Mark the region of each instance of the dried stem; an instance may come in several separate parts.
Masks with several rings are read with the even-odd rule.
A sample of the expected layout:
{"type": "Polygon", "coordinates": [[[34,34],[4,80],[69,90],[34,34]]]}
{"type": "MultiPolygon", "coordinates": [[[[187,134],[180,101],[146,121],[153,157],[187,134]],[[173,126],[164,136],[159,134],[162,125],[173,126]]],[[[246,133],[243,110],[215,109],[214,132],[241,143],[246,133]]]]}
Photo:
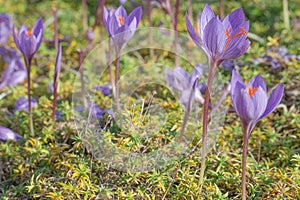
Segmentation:
{"type": "Polygon", "coordinates": [[[224,0],[220,0],[219,2],[220,16],[222,18],[226,17],[225,16],[225,12],[224,9],[225,11],[224,6],[224,0]]]}
{"type": "Polygon", "coordinates": [[[216,71],[218,67],[216,64],[217,63],[210,63],[209,70],[207,85],[205,96],[205,98],[203,108],[203,124],[202,143],[202,159],[201,163],[200,176],[198,185],[199,191],[199,195],[201,194],[202,190],[204,173],[205,169],[206,156],[207,140],[208,125],[209,119],[209,109],[210,97],[210,93],[212,86],[213,81],[216,71]]]}
{"type": "Polygon", "coordinates": [[[87,18],[87,13],[86,9],[87,11],[87,5],[86,7],[87,3],[87,0],[82,0],[82,12],[83,26],[84,33],[86,33],[88,27],[87,18]]]}
{"type": "Polygon", "coordinates": [[[175,63],[178,67],[179,63],[179,57],[177,56],[178,52],[177,48],[178,38],[177,26],[178,24],[178,18],[180,7],[180,2],[182,1],[178,0],[176,2],[175,16],[174,14],[173,18],[174,17],[173,23],[174,22],[173,26],[175,34],[174,37],[174,42],[175,58],[175,63]]]}
{"type": "Polygon", "coordinates": [[[55,7],[53,7],[53,11],[54,25],[54,37],[53,41],[54,39],[55,49],[57,53],[58,51],[58,24],[57,11],[55,7]]]}
{"type": "Polygon", "coordinates": [[[82,62],[83,64],[83,51],[81,50],[78,51],[79,57],[79,69],[80,75],[81,87],[82,99],[84,107],[85,108],[87,108],[87,101],[85,95],[85,86],[84,82],[83,67],[82,62]]]}
{"type": "MultiPolygon", "coordinates": [[[[151,27],[153,26],[152,19],[152,2],[150,1],[149,0],[147,5],[148,7],[147,17],[148,21],[148,26],[151,27]]],[[[153,42],[153,37],[152,30],[150,27],[149,32],[149,36],[148,41],[150,46],[153,42]]],[[[149,48],[150,53],[150,57],[154,57],[153,56],[154,53],[152,48],[149,48]]]]}
{"type": "Polygon", "coordinates": [[[98,1],[97,10],[95,16],[95,21],[92,28],[93,30],[94,31],[97,25],[99,25],[100,35],[100,40],[104,39],[103,38],[103,24],[104,26],[103,19],[103,8],[105,4],[105,0],[100,0],[98,1]]]}
{"type": "Polygon", "coordinates": [[[192,0],[188,0],[188,12],[189,18],[192,22],[193,20],[192,7],[192,0]]]}

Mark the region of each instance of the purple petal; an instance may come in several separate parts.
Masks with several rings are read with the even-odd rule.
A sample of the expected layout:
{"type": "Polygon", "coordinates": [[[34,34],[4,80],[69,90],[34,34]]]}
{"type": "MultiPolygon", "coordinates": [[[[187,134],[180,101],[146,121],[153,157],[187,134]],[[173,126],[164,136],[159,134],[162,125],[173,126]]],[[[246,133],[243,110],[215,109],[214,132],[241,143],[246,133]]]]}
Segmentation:
{"type": "MultiPolygon", "coordinates": [[[[28,111],[29,107],[28,102],[28,97],[20,97],[19,99],[15,101],[15,112],[18,111],[19,111],[23,110],[28,111]]],[[[31,98],[31,104],[32,108],[37,107],[37,102],[32,96],[31,98]]]]}
{"type": "Polygon", "coordinates": [[[116,10],[114,14],[116,17],[123,17],[125,20],[127,17],[127,13],[124,7],[122,6],[123,5],[119,6],[116,10]]]}
{"type": "Polygon", "coordinates": [[[188,82],[190,81],[190,75],[184,70],[180,67],[179,66],[175,66],[173,72],[176,85],[175,89],[176,87],[177,89],[182,91],[183,90],[188,88],[191,87],[192,83],[188,82]]]}
{"type": "Polygon", "coordinates": [[[221,63],[222,67],[230,71],[231,73],[234,68],[235,64],[233,60],[226,60],[221,63]]]}
{"type": "Polygon", "coordinates": [[[269,98],[265,112],[258,118],[261,119],[266,116],[270,114],[270,113],[274,111],[274,110],[280,102],[283,96],[284,89],[284,85],[282,84],[281,84],[277,86],[272,92],[269,98]]]}
{"type": "Polygon", "coordinates": [[[111,33],[109,27],[109,22],[111,17],[110,14],[104,6],[103,14],[103,18],[104,24],[109,35],[110,37],[111,35],[111,33]]]}
{"type": "Polygon", "coordinates": [[[0,44],[4,43],[9,37],[12,27],[12,23],[11,16],[8,14],[0,14],[0,44]]]}
{"type": "Polygon", "coordinates": [[[26,80],[27,76],[27,72],[22,70],[23,71],[17,71],[12,74],[10,78],[10,79],[7,84],[10,86],[13,86],[18,84],[19,83],[24,82],[22,81],[26,80]]]}
{"type": "Polygon", "coordinates": [[[97,85],[93,88],[96,90],[102,91],[100,92],[105,96],[109,96],[111,94],[110,89],[110,84],[107,84],[103,85],[97,85]]]}
{"type": "Polygon", "coordinates": [[[257,90],[253,96],[252,99],[254,107],[254,121],[258,121],[260,116],[265,112],[267,106],[268,98],[266,91],[261,87],[259,86],[257,90]]]}
{"type": "Polygon", "coordinates": [[[203,33],[206,26],[211,19],[215,17],[215,15],[213,11],[209,5],[207,4],[206,4],[202,12],[201,17],[198,23],[199,33],[202,40],[203,40],[203,33]]]}
{"type": "Polygon", "coordinates": [[[267,89],[265,81],[261,75],[259,73],[258,75],[251,79],[247,85],[246,84],[246,88],[251,87],[249,86],[258,87],[262,87],[262,88],[267,94],[267,89]]]}
{"type": "Polygon", "coordinates": [[[136,27],[134,28],[137,28],[142,16],[142,7],[140,6],[138,7],[132,11],[126,19],[125,22],[127,24],[131,24],[134,18],[136,19],[136,27]]]}
{"type": "Polygon", "coordinates": [[[233,29],[236,27],[240,26],[240,24],[242,24],[245,20],[245,16],[242,8],[239,8],[235,10],[228,15],[228,18],[231,25],[233,29]]]}
{"type": "Polygon", "coordinates": [[[242,89],[243,86],[239,83],[237,83],[236,88],[237,90],[240,89],[240,91],[237,91],[237,93],[233,102],[235,102],[235,104],[234,105],[237,113],[243,123],[244,124],[248,124],[252,121],[254,117],[255,109],[254,105],[251,99],[246,90],[242,89]]]}
{"type": "Polygon", "coordinates": [[[194,80],[198,75],[199,80],[200,78],[203,74],[203,71],[207,66],[200,64],[196,64],[193,71],[191,78],[192,79],[191,82],[194,82],[194,80]]]}
{"type": "Polygon", "coordinates": [[[188,14],[186,12],[186,27],[190,36],[198,47],[201,48],[202,48],[201,45],[200,41],[195,31],[195,30],[190,21],[188,18],[188,14]]]}
{"type": "Polygon", "coordinates": [[[201,88],[203,87],[203,83],[199,84],[198,85],[198,86],[196,90],[195,91],[195,101],[200,102],[198,103],[204,104],[204,99],[201,93],[201,88]]]}
{"type": "Polygon", "coordinates": [[[19,31],[19,35],[18,35],[19,37],[19,39],[22,33],[26,33],[28,30],[28,28],[23,24],[20,29],[19,31]]]}
{"type": "Polygon", "coordinates": [[[226,48],[223,50],[225,50],[224,55],[224,59],[234,59],[239,57],[244,54],[247,50],[250,44],[250,42],[251,41],[247,40],[247,36],[249,27],[249,21],[245,21],[247,22],[241,23],[239,27],[235,28],[231,31],[230,32],[230,42],[227,38],[226,48]]]}
{"type": "Polygon", "coordinates": [[[0,126],[0,141],[3,141],[4,142],[8,140],[11,140],[16,142],[20,140],[21,138],[22,140],[22,136],[21,136],[9,129],[2,126],[0,126]]]}
{"type": "Polygon", "coordinates": [[[111,35],[112,36],[114,36],[115,35],[117,30],[119,27],[119,23],[117,17],[114,15],[112,15],[109,21],[109,25],[108,23],[109,28],[110,29],[108,29],[111,35]]]}
{"type": "Polygon", "coordinates": [[[226,41],[226,37],[224,37],[225,30],[224,29],[222,23],[219,19],[218,17],[215,17],[209,21],[204,30],[203,34],[203,38],[202,42],[205,50],[208,55],[207,55],[210,59],[217,60],[221,60],[226,41]]]}
{"type": "Polygon", "coordinates": [[[242,89],[243,87],[244,89],[244,83],[243,81],[237,72],[235,71],[237,70],[233,70],[232,72],[231,85],[231,95],[233,102],[235,98],[235,96],[239,91],[237,90],[240,90],[235,88],[237,83],[241,83],[239,84],[243,85],[242,89]]]}
{"type": "Polygon", "coordinates": [[[19,40],[16,35],[16,32],[14,27],[13,25],[13,29],[12,29],[14,41],[18,49],[23,53],[21,48],[20,47],[19,40]]]}
{"type": "Polygon", "coordinates": [[[20,41],[20,45],[23,50],[24,56],[28,61],[32,59],[33,56],[37,49],[37,42],[38,42],[34,36],[30,36],[28,37],[24,32],[21,36],[20,41]]]}
{"type": "Polygon", "coordinates": [[[35,52],[39,49],[42,42],[44,30],[43,26],[43,22],[42,18],[39,18],[33,27],[32,31],[34,36],[36,37],[36,44],[35,49],[34,53],[35,52]]]}
{"type": "Polygon", "coordinates": [[[55,79],[56,83],[57,83],[59,76],[61,63],[62,47],[60,43],[59,46],[56,58],[55,69],[55,79]]]}

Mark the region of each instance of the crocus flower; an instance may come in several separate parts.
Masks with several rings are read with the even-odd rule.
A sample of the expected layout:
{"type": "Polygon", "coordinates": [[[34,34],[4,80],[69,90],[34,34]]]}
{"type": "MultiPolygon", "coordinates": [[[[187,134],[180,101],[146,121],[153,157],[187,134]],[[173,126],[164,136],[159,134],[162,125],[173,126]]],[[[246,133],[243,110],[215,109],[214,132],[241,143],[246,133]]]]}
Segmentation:
{"type": "MultiPolygon", "coordinates": [[[[23,110],[28,111],[28,106],[29,108],[28,102],[28,98],[26,97],[20,97],[19,99],[15,101],[15,111],[19,111],[23,110]]],[[[31,101],[32,107],[37,107],[37,105],[38,105],[36,100],[33,98],[31,98],[31,101]]]]}
{"type": "Polygon", "coordinates": [[[56,58],[55,69],[54,77],[53,88],[53,94],[54,98],[53,101],[53,106],[52,111],[53,109],[52,116],[53,121],[55,120],[56,114],[55,115],[56,111],[57,97],[58,80],[60,72],[61,64],[62,48],[61,44],[59,44],[58,50],[56,58]]]}
{"type": "Polygon", "coordinates": [[[32,29],[27,29],[26,25],[22,25],[22,26],[17,37],[13,27],[13,34],[16,45],[21,52],[23,54],[27,69],[29,67],[32,59],[34,55],[39,48],[41,44],[43,37],[44,28],[43,27],[43,22],[42,18],[39,18],[35,24],[32,29]]]}
{"type": "Polygon", "coordinates": [[[106,84],[104,85],[97,85],[93,88],[96,90],[102,91],[100,92],[105,96],[109,96],[111,94],[110,87],[111,89],[110,84],[106,84]]]}
{"type": "Polygon", "coordinates": [[[250,44],[250,42],[247,38],[249,27],[249,21],[245,21],[245,17],[242,9],[241,8],[234,11],[227,16],[223,20],[216,16],[210,6],[206,4],[203,11],[201,16],[198,20],[198,31],[200,38],[198,36],[188,17],[188,14],[186,14],[186,24],[189,34],[198,47],[204,50],[207,56],[210,63],[216,63],[217,66],[223,61],[227,59],[234,59],[244,54],[248,48],[250,44]]]}
{"type": "Polygon", "coordinates": [[[5,48],[6,47],[0,47],[0,54],[5,62],[7,63],[7,67],[5,69],[2,73],[0,81],[0,90],[4,88],[9,86],[13,86],[24,81],[27,77],[26,70],[22,64],[19,57],[18,56],[14,50],[5,48]]]}
{"type": "Polygon", "coordinates": [[[282,66],[285,66],[294,59],[296,60],[300,60],[300,55],[296,55],[289,52],[288,51],[285,47],[281,46],[277,47],[268,49],[266,54],[253,60],[253,64],[257,65],[258,64],[262,63],[267,65],[271,65],[272,69],[274,70],[282,66]]]}
{"type": "Polygon", "coordinates": [[[74,108],[74,110],[81,113],[85,111],[86,111],[90,112],[91,116],[95,119],[102,119],[103,115],[106,113],[107,113],[112,116],[114,117],[114,116],[113,112],[109,109],[104,109],[100,107],[96,104],[93,102],[89,102],[88,105],[87,111],[83,106],[78,106],[74,108]]]}
{"type": "Polygon", "coordinates": [[[109,10],[107,10],[104,6],[104,12],[103,17],[106,28],[109,35],[113,40],[118,51],[120,51],[131,38],[134,34],[136,30],[141,19],[142,13],[142,9],[143,8],[139,7],[134,10],[127,16],[127,13],[123,6],[119,6],[115,11],[109,10]]]}
{"type": "Polygon", "coordinates": [[[4,13],[0,14],[0,44],[4,43],[8,38],[10,34],[12,26],[12,22],[11,17],[9,14],[2,14],[4,13]]]}
{"type": "Polygon", "coordinates": [[[241,121],[244,130],[247,131],[248,137],[251,133],[253,129],[257,122],[271,113],[276,107],[280,102],[283,96],[284,88],[283,84],[279,84],[271,93],[268,99],[266,84],[264,80],[261,75],[255,76],[246,86],[240,77],[234,69],[232,73],[231,86],[232,86],[231,91],[231,96],[234,107],[241,121]]]}
{"type": "Polygon", "coordinates": [[[166,78],[168,83],[175,89],[180,91],[181,93],[180,101],[186,108],[189,102],[189,98],[191,91],[194,91],[194,99],[198,102],[202,104],[203,104],[204,100],[201,94],[205,92],[206,87],[204,83],[197,84],[196,87],[198,87],[194,90],[192,90],[192,88],[197,77],[198,77],[198,79],[202,76],[203,66],[201,65],[196,65],[193,72],[191,76],[184,70],[180,67],[179,66],[175,66],[173,71],[167,68],[166,71],[166,78]]]}
{"type": "Polygon", "coordinates": [[[11,140],[16,142],[20,140],[21,138],[22,140],[22,136],[21,136],[13,131],[9,129],[2,126],[0,126],[0,141],[3,141],[4,142],[8,140],[11,140]]]}
{"type": "Polygon", "coordinates": [[[280,102],[282,98],[284,90],[283,84],[278,85],[271,93],[268,99],[266,83],[260,74],[251,79],[246,86],[240,77],[234,69],[232,72],[231,86],[232,84],[231,92],[231,96],[233,105],[240,119],[242,127],[244,137],[243,142],[242,165],[242,199],[246,199],[246,162],[248,147],[248,141],[252,131],[258,121],[271,113],[277,106],[280,102]]]}

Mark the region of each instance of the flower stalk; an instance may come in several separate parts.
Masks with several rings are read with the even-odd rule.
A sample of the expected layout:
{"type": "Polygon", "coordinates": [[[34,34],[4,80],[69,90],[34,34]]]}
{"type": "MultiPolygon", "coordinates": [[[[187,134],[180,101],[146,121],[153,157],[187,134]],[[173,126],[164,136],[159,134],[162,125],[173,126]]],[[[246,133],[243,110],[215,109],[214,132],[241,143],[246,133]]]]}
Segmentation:
{"type": "Polygon", "coordinates": [[[209,115],[210,94],[210,90],[211,92],[213,82],[218,66],[216,62],[210,62],[208,78],[204,101],[203,108],[203,123],[202,142],[202,148],[201,152],[202,156],[200,172],[200,176],[199,180],[198,185],[199,194],[201,194],[202,190],[204,175],[205,169],[206,157],[207,151],[206,153],[207,145],[207,135],[208,131],[209,115]]]}
{"type": "Polygon", "coordinates": [[[58,80],[60,72],[61,57],[62,49],[61,45],[59,43],[59,45],[56,58],[55,69],[53,85],[53,99],[52,116],[52,120],[55,121],[56,115],[57,96],[58,80]]]}
{"type": "Polygon", "coordinates": [[[116,63],[115,78],[115,100],[117,108],[118,113],[120,110],[120,106],[119,91],[119,77],[120,61],[120,51],[116,50],[116,63]]]}
{"type": "Polygon", "coordinates": [[[32,137],[34,137],[35,133],[34,135],[33,117],[32,114],[31,97],[31,88],[30,90],[31,86],[31,81],[30,72],[31,64],[31,60],[28,60],[30,61],[26,63],[27,75],[27,87],[28,103],[29,120],[30,132],[32,137]]]}
{"type": "Polygon", "coordinates": [[[246,167],[246,163],[248,148],[248,142],[249,138],[248,135],[250,135],[246,129],[244,127],[243,130],[243,136],[244,134],[243,141],[243,145],[242,162],[242,200],[246,200],[247,196],[246,187],[246,174],[247,170],[246,167]]]}
{"type": "Polygon", "coordinates": [[[17,36],[13,27],[13,35],[16,45],[23,55],[24,60],[27,72],[27,81],[28,91],[27,89],[28,97],[28,104],[29,120],[30,132],[31,136],[34,136],[34,132],[33,121],[31,103],[30,84],[31,80],[30,75],[30,71],[33,57],[39,48],[42,42],[44,30],[43,26],[43,22],[42,18],[39,18],[36,22],[33,28],[27,29],[28,28],[24,25],[23,24],[17,36]]]}

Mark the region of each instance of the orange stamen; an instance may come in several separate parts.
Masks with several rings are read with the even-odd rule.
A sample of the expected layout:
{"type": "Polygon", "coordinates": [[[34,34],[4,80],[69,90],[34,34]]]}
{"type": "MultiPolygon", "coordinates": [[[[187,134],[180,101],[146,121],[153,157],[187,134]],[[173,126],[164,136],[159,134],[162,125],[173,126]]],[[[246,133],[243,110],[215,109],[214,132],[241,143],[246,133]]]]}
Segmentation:
{"type": "Polygon", "coordinates": [[[224,51],[226,51],[232,41],[232,39],[234,39],[242,36],[247,34],[249,32],[243,31],[246,29],[243,27],[241,27],[237,33],[231,37],[230,36],[230,32],[232,31],[232,27],[228,28],[230,29],[226,29],[225,34],[227,38],[227,42],[225,46],[224,51]]]}
{"type": "Polygon", "coordinates": [[[26,33],[26,34],[28,37],[32,36],[32,29],[30,28],[26,33]]]}
{"type": "Polygon", "coordinates": [[[250,86],[250,87],[246,89],[250,97],[251,99],[257,91],[258,89],[258,87],[256,87],[250,86]]]}
{"type": "Polygon", "coordinates": [[[124,19],[125,21],[124,17],[120,16],[118,16],[118,20],[122,26],[124,23],[124,19]]]}

